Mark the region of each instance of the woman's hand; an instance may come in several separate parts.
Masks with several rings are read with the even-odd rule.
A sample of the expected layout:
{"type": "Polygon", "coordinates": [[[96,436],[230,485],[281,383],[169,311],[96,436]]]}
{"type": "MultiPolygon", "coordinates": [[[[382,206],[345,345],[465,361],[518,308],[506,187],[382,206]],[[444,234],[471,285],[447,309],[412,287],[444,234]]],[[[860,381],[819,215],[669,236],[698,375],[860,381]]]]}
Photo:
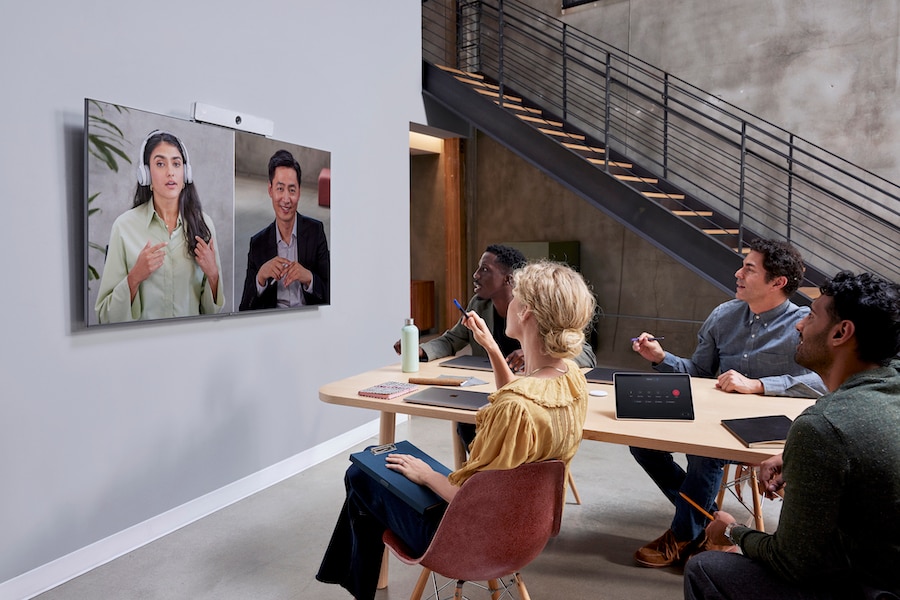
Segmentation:
{"type": "Polygon", "coordinates": [[[148,240],[146,244],[142,249],[127,276],[131,300],[133,302],[140,284],[150,276],[154,272],[162,266],[165,258],[165,246],[167,246],[167,242],[163,242],[154,245],[148,240]]]}
{"type": "Polygon", "coordinates": [[[499,353],[499,348],[496,343],[490,330],[483,319],[474,311],[469,311],[466,317],[462,322],[465,327],[472,331],[474,337],[477,343],[490,353],[493,346],[499,353]]]}
{"type": "Polygon", "coordinates": [[[462,322],[465,327],[472,331],[475,341],[484,348],[488,355],[494,373],[495,383],[498,388],[502,387],[514,379],[515,375],[510,365],[502,354],[499,347],[485,321],[474,311],[470,311],[462,322]]]}
{"type": "Polygon", "coordinates": [[[390,469],[400,473],[415,483],[421,485],[427,485],[428,476],[435,471],[426,463],[417,457],[403,454],[391,454],[386,457],[386,466],[390,469]]]}
{"type": "Polygon", "coordinates": [[[196,236],[197,245],[195,251],[195,260],[208,279],[218,278],[218,266],[216,262],[214,243],[212,237],[207,244],[201,237],[196,236]]]}
{"type": "Polygon", "coordinates": [[[200,236],[194,236],[197,243],[195,250],[195,259],[198,265],[206,276],[212,293],[213,301],[217,301],[219,274],[214,245],[214,241],[211,237],[208,244],[200,236]]]}

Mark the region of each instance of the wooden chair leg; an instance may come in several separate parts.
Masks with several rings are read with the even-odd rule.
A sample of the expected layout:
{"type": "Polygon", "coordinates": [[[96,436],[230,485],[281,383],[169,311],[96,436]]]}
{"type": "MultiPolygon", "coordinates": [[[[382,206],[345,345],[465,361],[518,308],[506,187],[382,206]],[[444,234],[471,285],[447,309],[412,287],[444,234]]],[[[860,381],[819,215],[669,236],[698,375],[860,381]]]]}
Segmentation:
{"type": "Polygon", "coordinates": [[[386,547],[385,547],[381,568],[379,573],[379,577],[377,585],[377,589],[383,589],[387,587],[388,583],[389,564],[390,550],[386,547]]]}
{"type": "Polygon", "coordinates": [[[409,600],[421,600],[422,595],[433,570],[423,567],[419,577],[411,595],[409,600]]]}
{"type": "Polygon", "coordinates": [[[721,482],[719,491],[716,499],[716,503],[719,509],[721,510],[723,506],[724,497],[726,492],[728,480],[730,469],[730,464],[726,463],[723,469],[723,476],[721,482]]]}
{"type": "Polygon", "coordinates": [[[577,505],[581,505],[581,500],[575,484],[573,475],[570,470],[567,477],[568,484],[571,489],[577,505]]]}
{"type": "Polygon", "coordinates": [[[759,490],[758,473],[758,469],[755,467],[750,467],[750,481],[753,505],[753,511],[756,529],[760,531],[765,531],[764,518],[762,511],[761,494],[759,490]]]}
{"type": "Polygon", "coordinates": [[[527,590],[523,581],[519,573],[515,573],[515,579],[517,587],[521,600],[531,600],[527,590]]]}
{"type": "Polygon", "coordinates": [[[493,579],[488,582],[488,589],[490,593],[492,600],[499,600],[501,597],[504,589],[499,579],[493,579]]]}

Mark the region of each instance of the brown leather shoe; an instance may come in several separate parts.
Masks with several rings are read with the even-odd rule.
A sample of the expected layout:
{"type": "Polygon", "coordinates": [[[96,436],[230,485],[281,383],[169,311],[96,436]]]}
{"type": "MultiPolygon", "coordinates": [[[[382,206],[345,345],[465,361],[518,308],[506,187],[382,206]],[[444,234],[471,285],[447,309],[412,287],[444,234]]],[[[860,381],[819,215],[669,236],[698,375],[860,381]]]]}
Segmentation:
{"type": "Polygon", "coordinates": [[[663,535],[644,546],[635,552],[634,559],[641,566],[653,568],[666,567],[674,564],[689,555],[692,544],[692,540],[682,542],[675,539],[673,532],[670,528],[663,535]]]}
{"type": "MultiPolygon", "coordinates": [[[[702,541],[698,544],[696,544],[693,550],[690,554],[691,555],[706,551],[718,551],[734,553],[738,552],[738,546],[733,544],[729,545],[718,545],[711,542],[704,533],[702,541]]],[[[688,558],[688,555],[683,558],[688,558]]]]}

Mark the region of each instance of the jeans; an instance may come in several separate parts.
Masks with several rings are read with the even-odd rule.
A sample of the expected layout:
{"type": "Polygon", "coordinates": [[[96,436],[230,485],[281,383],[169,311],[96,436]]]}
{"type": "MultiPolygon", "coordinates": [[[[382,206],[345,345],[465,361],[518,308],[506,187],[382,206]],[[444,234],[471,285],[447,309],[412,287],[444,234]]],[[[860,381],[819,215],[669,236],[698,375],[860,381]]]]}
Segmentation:
{"type": "Polygon", "coordinates": [[[784,599],[797,600],[888,600],[897,599],[896,595],[863,587],[858,583],[846,581],[824,581],[806,584],[798,584],[787,581],[777,576],[763,565],[740,554],[710,551],[695,555],[686,563],[684,571],[684,600],[755,600],[759,599],[774,600],[784,599]]]}
{"type": "Polygon", "coordinates": [[[457,422],[457,435],[463,443],[467,454],[470,446],[475,437],[476,431],[476,426],[473,424],[457,422]]]}
{"type": "Polygon", "coordinates": [[[375,594],[385,546],[382,541],[383,532],[389,528],[405,542],[413,556],[421,556],[427,548],[442,518],[446,505],[432,509],[420,514],[355,465],[351,465],[346,472],[345,481],[347,496],[316,578],[321,582],[339,584],[350,592],[356,600],[372,600],[375,594]]]}
{"type": "Polygon", "coordinates": [[[711,513],[719,509],[715,503],[723,475],[723,468],[727,461],[691,455],[687,455],[687,473],[673,458],[672,452],[631,447],[630,452],[675,507],[675,515],[670,526],[677,541],[688,541],[697,539],[703,534],[708,520],[678,494],[682,492],[711,513]]]}

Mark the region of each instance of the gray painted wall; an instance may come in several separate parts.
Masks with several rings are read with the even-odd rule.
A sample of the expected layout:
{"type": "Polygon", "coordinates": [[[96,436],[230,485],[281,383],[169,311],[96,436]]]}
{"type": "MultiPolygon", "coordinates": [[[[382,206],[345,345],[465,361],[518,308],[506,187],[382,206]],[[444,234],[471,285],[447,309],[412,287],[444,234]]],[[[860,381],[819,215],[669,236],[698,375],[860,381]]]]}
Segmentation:
{"type": "Polygon", "coordinates": [[[4,263],[0,364],[0,583],[282,461],[375,418],[373,413],[326,405],[316,398],[320,384],[397,360],[391,346],[408,311],[409,122],[421,121],[419,0],[379,3],[356,0],[336,11],[333,3],[202,0],[165,8],[133,3],[72,3],[55,0],[49,3],[18,2],[5,7],[0,46],[5,91],[0,189],[4,263]],[[299,312],[85,330],[80,327],[82,283],[80,236],[83,195],[83,100],[85,96],[186,119],[194,100],[273,119],[276,138],[332,152],[332,306],[299,312]]]}

